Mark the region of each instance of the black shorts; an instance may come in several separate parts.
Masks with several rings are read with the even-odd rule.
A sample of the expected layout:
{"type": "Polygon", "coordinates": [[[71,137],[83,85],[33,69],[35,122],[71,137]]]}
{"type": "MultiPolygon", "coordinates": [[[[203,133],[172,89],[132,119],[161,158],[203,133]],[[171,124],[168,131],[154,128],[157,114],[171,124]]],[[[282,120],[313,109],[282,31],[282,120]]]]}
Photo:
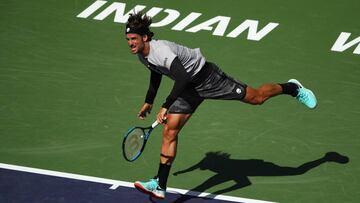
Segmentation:
{"type": "Polygon", "coordinates": [[[195,77],[192,84],[187,87],[180,95],[177,99],[170,107],[168,113],[180,113],[184,114],[193,113],[202,102],[205,99],[232,100],[237,100],[242,101],[246,94],[246,89],[247,85],[226,75],[222,70],[214,64],[207,61],[204,66],[201,70],[195,77]]]}

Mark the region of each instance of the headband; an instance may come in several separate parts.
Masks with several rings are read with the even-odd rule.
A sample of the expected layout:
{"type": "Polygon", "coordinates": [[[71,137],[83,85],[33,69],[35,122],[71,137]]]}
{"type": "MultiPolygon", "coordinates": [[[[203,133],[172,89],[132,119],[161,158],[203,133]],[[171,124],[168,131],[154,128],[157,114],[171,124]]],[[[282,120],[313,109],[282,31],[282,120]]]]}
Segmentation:
{"type": "Polygon", "coordinates": [[[149,33],[151,33],[148,27],[131,27],[128,25],[126,25],[125,34],[133,33],[141,35],[149,35],[149,33]]]}

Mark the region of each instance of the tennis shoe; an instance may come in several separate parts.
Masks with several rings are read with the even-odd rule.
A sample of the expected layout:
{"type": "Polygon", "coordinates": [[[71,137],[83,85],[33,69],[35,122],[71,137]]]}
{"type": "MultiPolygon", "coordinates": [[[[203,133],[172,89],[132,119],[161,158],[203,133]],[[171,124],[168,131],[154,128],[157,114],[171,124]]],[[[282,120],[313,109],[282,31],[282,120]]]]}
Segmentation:
{"type": "Polygon", "coordinates": [[[151,179],[147,182],[143,182],[137,181],[134,183],[135,188],[139,190],[139,191],[149,195],[155,198],[164,199],[165,197],[165,193],[166,191],[159,186],[159,184],[158,179],[151,179]]]}
{"type": "Polygon", "coordinates": [[[317,100],[314,94],[311,90],[304,87],[298,80],[294,79],[291,79],[287,82],[294,83],[298,86],[298,93],[296,97],[297,100],[301,103],[308,107],[308,108],[313,109],[317,106],[317,100]]]}

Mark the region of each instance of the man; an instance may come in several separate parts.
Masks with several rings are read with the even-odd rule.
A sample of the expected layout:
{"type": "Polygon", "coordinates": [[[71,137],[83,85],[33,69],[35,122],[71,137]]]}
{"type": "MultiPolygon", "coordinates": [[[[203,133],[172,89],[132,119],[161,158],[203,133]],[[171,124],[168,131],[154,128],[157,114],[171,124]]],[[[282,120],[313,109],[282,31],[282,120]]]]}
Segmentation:
{"type": "Polygon", "coordinates": [[[147,16],[141,13],[131,14],[127,22],[125,32],[128,45],[132,54],[137,54],[139,59],[150,71],[150,84],[147,92],[145,101],[138,114],[139,119],[144,119],[150,111],[163,75],[167,76],[174,80],[173,88],[157,114],[157,122],[164,124],[159,170],[156,176],[148,182],[135,182],[135,187],[139,190],[152,196],[158,198],[165,198],[166,185],[171,166],[176,156],[177,142],[177,136],[182,128],[204,99],[238,100],[247,103],[255,105],[261,104],[271,97],[282,94],[287,94],[292,96],[312,110],[318,104],[315,97],[311,90],[304,88],[296,79],[291,79],[287,83],[279,84],[265,84],[256,89],[249,86],[228,76],[213,63],[206,61],[205,57],[201,54],[200,49],[191,49],[166,40],[152,40],[153,34],[149,29],[152,20],[147,16]]]}

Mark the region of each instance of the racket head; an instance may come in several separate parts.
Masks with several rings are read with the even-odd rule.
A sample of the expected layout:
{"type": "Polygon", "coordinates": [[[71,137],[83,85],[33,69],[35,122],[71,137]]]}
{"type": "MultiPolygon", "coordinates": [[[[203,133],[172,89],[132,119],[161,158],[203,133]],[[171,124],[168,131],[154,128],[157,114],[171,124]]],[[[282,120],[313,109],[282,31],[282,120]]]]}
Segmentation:
{"type": "Polygon", "coordinates": [[[123,155],[126,160],[131,162],[136,160],[141,154],[144,148],[146,141],[147,137],[143,128],[138,127],[134,127],[134,128],[129,129],[127,133],[125,135],[122,146],[123,150],[123,155]]]}

